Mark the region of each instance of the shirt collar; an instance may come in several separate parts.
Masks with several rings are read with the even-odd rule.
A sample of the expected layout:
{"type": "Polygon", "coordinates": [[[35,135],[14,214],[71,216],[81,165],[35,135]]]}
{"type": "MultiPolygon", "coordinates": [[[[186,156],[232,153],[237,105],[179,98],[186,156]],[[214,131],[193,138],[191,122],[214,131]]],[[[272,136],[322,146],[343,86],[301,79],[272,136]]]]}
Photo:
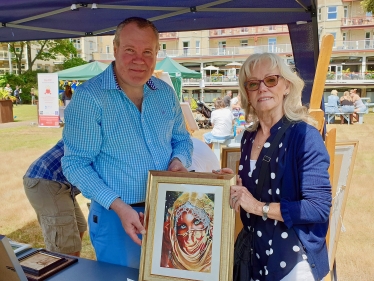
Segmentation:
{"type": "MultiPolygon", "coordinates": [[[[116,87],[118,90],[122,90],[120,86],[119,85],[118,80],[116,74],[114,70],[115,66],[115,61],[113,61],[112,64],[113,74],[115,81],[116,87]]],[[[150,78],[146,83],[147,86],[152,90],[157,90],[157,87],[156,86],[152,80],[152,78],[150,78]]]]}

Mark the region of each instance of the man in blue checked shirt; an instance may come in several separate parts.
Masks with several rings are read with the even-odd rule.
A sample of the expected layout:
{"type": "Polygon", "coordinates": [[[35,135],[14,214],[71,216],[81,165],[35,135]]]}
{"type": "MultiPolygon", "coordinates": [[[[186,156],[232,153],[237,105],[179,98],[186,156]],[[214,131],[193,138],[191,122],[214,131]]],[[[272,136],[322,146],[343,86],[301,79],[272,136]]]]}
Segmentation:
{"type": "Polygon", "coordinates": [[[65,112],[65,123],[63,137],[65,144],[65,155],[62,160],[64,173],[72,184],[76,185],[88,199],[92,199],[88,221],[91,241],[95,249],[97,260],[131,267],[139,268],[141,241],[138,234],[144,234],[143,217],[148,170],[186,171],[191,164],[192,142],[186,129],[183,116],[177,96],[171,87],[163,81],[152,76],[155,67],[157,54],[159,47],[157,30],[151,22],[142,18],[129,18],[118,25],[113,43],[115,60],[104,72],[84,83],[77,88],[72,100],[65,112]]]}
{"type": "Polygon", "coordinates": [[[82,246],[81,240],[84,233],[87,229],[87,223],[78,203],[75,199],[75,196],[80,193],[78,189],[70,184],[62,172],[61,159],[64,154],[64,144],[61,139],[57,144],[32,163],[23,178],[24,188],[30,203],[36,212],[39,223],[42,229],[46,249],[50,251],[79,256],[82,246]]]}

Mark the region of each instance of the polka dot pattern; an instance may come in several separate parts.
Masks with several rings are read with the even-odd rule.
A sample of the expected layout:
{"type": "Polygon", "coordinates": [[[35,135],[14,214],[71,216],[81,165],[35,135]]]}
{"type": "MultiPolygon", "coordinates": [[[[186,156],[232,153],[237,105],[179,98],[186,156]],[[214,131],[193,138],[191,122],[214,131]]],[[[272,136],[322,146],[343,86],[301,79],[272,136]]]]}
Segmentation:
{"type": "MultiPolygon", "coordinates": [[[[253,265],[257,270],[252,272],[252,280],[265,280],[265,276],[274,280],[280,280],[290,272],[297,262],[302,261],[305,253],[299,240],[295,232],[287,228],[283,222],[268,218],[263,220],[258,218],[254,227],[255,239],[255,243],[253,265]]],[[[282,120],[270,129],[271,134],[264,144],[252,171],[250,169],[250,157],[257,131],[244,133],[241,150],[242,150],[242,156],[239,165],[239,175],[242,180],[243,184],[252,194],[256,194],[256,187],[257,187],[262,164],[261,160],[271,146],[276,133],[282,124],[282,120]]],[[[289,141],[289,135],[286,134],[281,139],[280,143],[275,145],[276,147],[274,153],[275,156],[271,157],[269,168],[269,175],[265,179],[260,198],[262,202],[280,202],[281,198],[283,174],[287,166],[285,155],[289,141]]],[[[242,210],[241,217],[246,228],[251,232],[250,221],[254,216],[242,210]]]]}

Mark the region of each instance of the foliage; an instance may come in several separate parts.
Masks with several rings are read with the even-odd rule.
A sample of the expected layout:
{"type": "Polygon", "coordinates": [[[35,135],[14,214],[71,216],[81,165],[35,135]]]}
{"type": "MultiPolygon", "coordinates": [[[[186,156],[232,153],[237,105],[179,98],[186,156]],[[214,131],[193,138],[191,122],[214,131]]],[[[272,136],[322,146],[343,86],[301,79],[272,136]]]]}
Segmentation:
{"type": "Polygon", "coordinates": [[[374,13],[374,0],[362,0],[364,1],[360,1],[362,2],[360,3],[362,7],[365,12],[370,12],[374,13]]]}
{"type": "Polygon", "coordinates": [[[10,93],[9,92],[1,88],[0,91],[0,100],[12,100],[12,102],[15,102],[16,100],[17,99],[13,96],[8,94],[10,93]]]}
{"type": "Polygon", "coordinates": [[[335,79],[335,72],[328,72],[327,75],[326,79],[330,80],[335,79]]]}
{"type": "Polygon", "coordinates": [[[61,71],[62,70],[67,69],[78,66],[83,65],[89,63],[81,58],[77,57],[72,57],[74,58],[67,59],[63,62],[61,71]]]}
{"type": "Polygon", "coordinates": [[[368,71],[366,72],[365,73],[365,79],[374,79],[374,71],[368,71]]]}
{"type": "Polygon", "coordinates": [[[30,91],[33,86],[36,90],[37,88],[37,73],[43,73],[47,72],[42,70],[39,70],[35,71],[29,71],[24,73],[20,75],[14,74],[10,74],[8,73],[0,77],[0,87],[4,87],[5,85],[9,83],[14,90],[15,86],[19,85],[22,92],[20,95],[23,104],[27,103],[25,104],[31,103],[31,98],[30,91]]]}
{"type": "Polygon", "coordinates": [[[57,56],[61,55],[65,57],[69,57],[77,54],[76,49],[71,41],[67,39],[61,39],[57,40],[47,40],[27,41],[13,42],[9,43],[10,47],[10,51],[16,57],[12,60],[16,62],[18,73],[22,74],[22,69],[21,67],[22,63],[22,59],[24,56],[23,52],[26,48],[27,54],[27,61],[28,69],[25,71],[31,71],[32,68],[36,60],[41,60],[48,61],[52,59],[55,60],[57,56]],[[32,52],[30,51],[34,48],[38,49],[34,58],[31,57],[32,52]]]}

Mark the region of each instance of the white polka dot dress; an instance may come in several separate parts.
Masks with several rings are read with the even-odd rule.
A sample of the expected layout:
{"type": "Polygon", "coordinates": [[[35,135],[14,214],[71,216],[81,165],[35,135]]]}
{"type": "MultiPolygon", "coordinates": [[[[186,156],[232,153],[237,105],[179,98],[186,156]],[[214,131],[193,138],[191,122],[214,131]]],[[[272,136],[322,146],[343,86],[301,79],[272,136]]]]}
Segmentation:
{"type": "MultiPolygon", "coordinates": [[[[255,219],[253,240],[254,244],[253,267],[251,279],[256,280],[280,280],[290,272],[297,263],[305,258],[306,254],[295,232],[292,228],[288,229],[283,222],[270,219],[264,219],[259,216],[253,215],[241,210],[241,218],[244,225],[244,229],[251,229],[251,220],[255,219]]],[[[245,187],[255,196],[255,192],[258,181],[262,163],[262,159],[272,144],[271,143],[278,129],[282,125],[281,120],[271,128],[271,135],[264,144],[256,164],[256,169],[250,171],[250,153],[253,145],[253,141],[257,132],[245,132],[242,139],[242,156],[240,162],[239,174],[245,187]]],[[[261,194],[261,202],[280,202],[282,190],[282,179],[286,169],[284,161],[285,157],[289,134],[289,129],[281,139],[271,158],[269,175],[265,180],[261,194]]]]}

